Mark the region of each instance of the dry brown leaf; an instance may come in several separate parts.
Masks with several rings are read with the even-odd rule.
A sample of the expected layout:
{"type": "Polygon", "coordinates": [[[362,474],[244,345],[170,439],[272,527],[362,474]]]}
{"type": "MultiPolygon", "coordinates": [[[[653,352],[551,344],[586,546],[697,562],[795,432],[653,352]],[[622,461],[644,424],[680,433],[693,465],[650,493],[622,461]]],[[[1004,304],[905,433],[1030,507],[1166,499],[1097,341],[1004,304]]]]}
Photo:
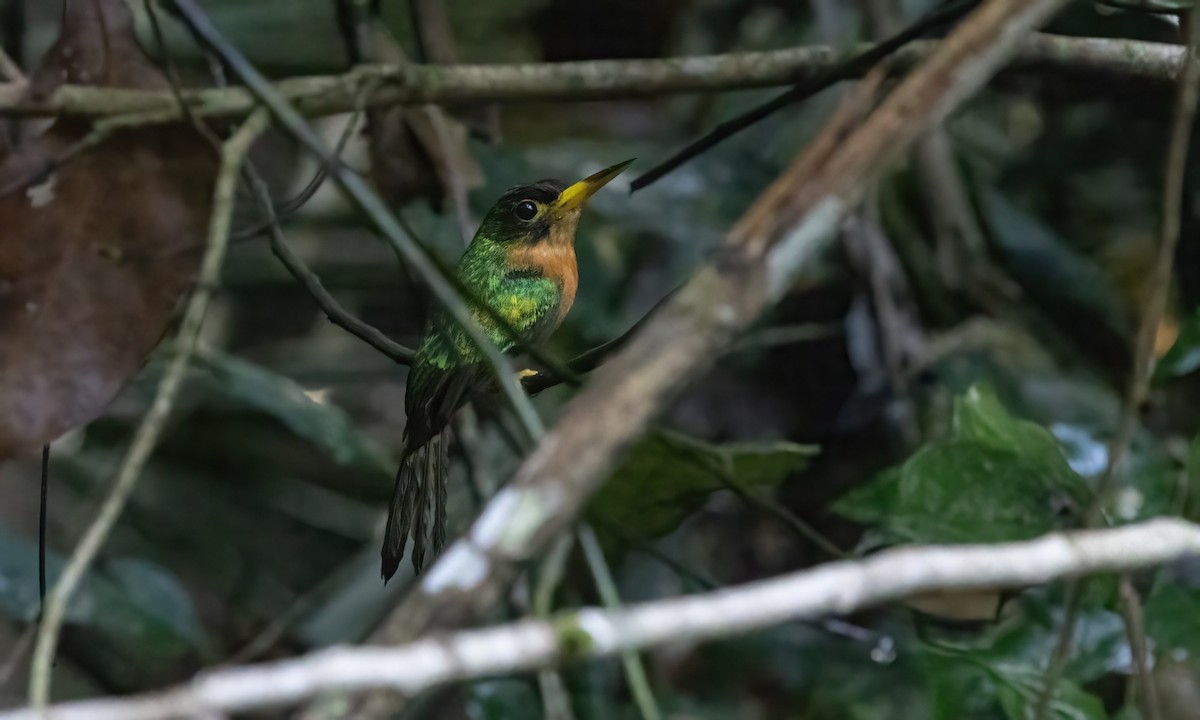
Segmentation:
{"type": "MultiPolygon", "coordinates": [[[[29,452],[98,416],[117,393],[136,374],[167,329],[177,303],[188,288],[201,256],[217,166],[215,153],[189,125],[123,130],[27,189],[0,198],[0,459],[29,452]]],[[[64,82],[153,89],[169,88],[166,78],[143,53],[134,36],[132,18],[124,0],[78,0],[72,4],[63,32],[30,82],[30,93],[45,95],[64,82]]],[[[90,130],[82,121],[59,120],[43,134],[25,141],[0,161],[0,188],[36,173],[90,130]]]]}
{"type": "Polygon", "coordinates": [[[905,605],[922,613],[945,620],[958,621],[975,621],[990,622],[996,620],[1003,604],[1004,596],[1001,591],[993,589],[979,589],[974,590],[936,591],[911,596],[904,600],[905,605]]]}

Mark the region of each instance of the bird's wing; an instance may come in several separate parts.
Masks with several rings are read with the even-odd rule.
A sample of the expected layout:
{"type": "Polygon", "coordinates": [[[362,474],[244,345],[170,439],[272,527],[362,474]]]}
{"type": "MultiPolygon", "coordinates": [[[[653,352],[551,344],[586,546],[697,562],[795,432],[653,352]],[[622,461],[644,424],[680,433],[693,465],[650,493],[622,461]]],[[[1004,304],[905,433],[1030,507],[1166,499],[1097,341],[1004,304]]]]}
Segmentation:
{"type": "MultiPolygon", "coordinates": [[[[409,374],[405,402],[408,424],[405,431],[406,449],[411,451],[421,446],[449,423],[457,411],[476,394],[487,390],[493,383],[492,372],[482,354],[464,330],[444,312],[439,312],[430,322],[409,374]]],[[[486,296],[491,312],[475,306],[473,314],[486,336],[504,352],[515,350],[517,346],[504,324],[520,335],[525,343],[536,345],[544,341],[560,323],[562,295],[559,285],[551,279],[511,272],[497,290],[478,294],[486,296]]]]}
{"type": "Polygon", "coordinates": [[[476,364],[439,367],[431,363],[417,363],[413,365],[408,379],[405,401],[407,420],[405,431],[405,442],[406,450],[416,449],[440,432],[452,419],[454,415],[487,381],[486,367],[476,364]]]}

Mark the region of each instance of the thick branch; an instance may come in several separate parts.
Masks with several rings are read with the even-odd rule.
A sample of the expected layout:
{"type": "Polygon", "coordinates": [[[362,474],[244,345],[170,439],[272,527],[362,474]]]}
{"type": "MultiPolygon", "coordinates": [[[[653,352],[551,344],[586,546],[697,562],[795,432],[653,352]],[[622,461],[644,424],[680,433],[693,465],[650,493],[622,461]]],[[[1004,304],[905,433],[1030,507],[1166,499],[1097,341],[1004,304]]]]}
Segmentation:
{"type": "MultiPolygon", "coordinates": [[[[297,78],[281,81],[277,89],[303,113],[312,116],[354,111],[360,91],[369,90],[367,107],[426,102],[556,100],[579,101],[699,92],[711,92],[788,85],[818,75],[869,47],[861,45],[840,49],[816,46],[770,51],[649,60],[618,60],[533,64],[428,66],[412,64],[401,66],[364,66],[342,75],[297,78]]],[[[1013,70],[1041,71],[1047,68],[1097,72],[1165,82],[1172,80],[1182,66],[1184,49],[1174,45],[1134,41],[1033,35],[1022,44],[1010,64],[1013,70]]],[[[93,86],[62,86],[43,102],[0,91],[0,115],[52,116],[66,114],[97,116],[150,113],[147,119],[160,122],[179,118],[177,102],[170,91],[155,92],[93,86]]],[[[256,106],[254,95],[242,87],[186,91],[184,95],[197,116],[244,115],[256,106]]],[[[940,42],[915,42],[897,54],[897,70],[909,69],[932,54],[940,42]]]]}
{"type": "Polygon", "coordinates": [[[830,563],[816,568],[724,590],[627,606],[617,610],[587,608],[549,620],[530,619],[489,629],[466,631],[444,638],[428,638],[394,648],[343,648],[321,651],[299,659],[222,670],[206,674],[174,690],[128,698],[74,702],[50,708],[43,716],[31,708],[0,714],[0,720],[146,720],[238,712],[297,702],[322,692],[386,688],[409,695],[446,682],[535,669],[585,657],[598,657],[669,642],[697,641],[734,635],[794,620],[849,612],[925,592],[1022,587],[1087,573],[1131,570],[1158,565],[1200,552],[1200,525],[1165,518],[1119,528],[1049,535],[1033,540],[1008,544],[908,547],[885,551],[864,560],[830,563]]]}

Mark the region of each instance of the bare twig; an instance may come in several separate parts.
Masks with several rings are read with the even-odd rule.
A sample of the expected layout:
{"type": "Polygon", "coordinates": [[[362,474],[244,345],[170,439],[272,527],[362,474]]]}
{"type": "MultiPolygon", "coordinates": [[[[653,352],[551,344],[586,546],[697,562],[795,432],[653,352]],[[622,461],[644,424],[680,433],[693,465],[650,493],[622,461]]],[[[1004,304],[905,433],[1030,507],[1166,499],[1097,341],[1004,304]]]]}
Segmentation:
{"type": "MultiPolygon", "coordinates": [[[[316,171],[311,179],[294,197],[279,203],[272,202],[272,206],[277,217],[275,224],[301,209],[316,193],[327,179],[327,169],[323,164],[316,171]]],[[[361,102],[351,115],[333,150],[334,156],[341,158],[363,115],[363,109],[361,102]]],[[[238,241],[272,233],[273,224],[265,221],[257,225],[235,231],[231,236],[231,240],[238,241]]],[[[361,95],[365,100],[366,92],[361,95]]]]}
{"type": "MultiPolygon", "coordinates": [[[[541,563],[536,582],[533,599],[533,611],[535,618],[548,618],[552,615],[554,595],[563,577],[574,541],[574,536],[568,534],[560,538],[541,563]]],[[[543,703],[546,720],[574,720],[575,716],[565,684],[560,673],[552,669],[544,669],[538,672],[538,683],[543,703]]]]}
{"type": "Polygon", "coordinates": [[[836,84],[860,76],[917,39],[933,30],[954,22],[966,12],[978,0],[953,0],[952,2],[940,4],[908,28],[885,40],[872,46],[821,74],[800,81],[790,89],[772,99],[719,124],[714,129],[633,180],[630,187],[634,191],[646,187],[683,164],[736,134],[756,124],[780,110],[815,95],[836,84]]]}
{"type": "Polygon", "coordinates": [[[214,193],[214,202],[206,249],[195,287],[179,329],[177,349],[160,381],[151,407],[140,423],[113,485],[100,510],[66,565],[47,601],[34,653],[30,684],[30,703],[35,708],[44,708],[49,698],[51,666],[59,634],[70,599],[116,522],[136,484],[143,468],[162,434],[195,347],[213,288],[218,284],[220,267],[224,258],[240,167],[252,143],[268,127],[268,116],[262,112],[251,115],[223,147],[221,168],[214,193]]]}
{"type": "MultiPolygon", "coordinates": [[[[508,65],[402,66],[363,66],[344,74],[283,80],[275,87],[302,115],[320,116],[353,111],[362,87],[371,87],[367,108],[399,104],[448,103],[471,101],[517,102],[534,100],[585,101],[618,98],[658,97],[669,94],[730,91],[792,84],[820,75],[871,46],[861,45],[840,49],[815,45],[767,52],[739,53],[654,60],[620,60],[508,65]]],[[[1175,78],[1183,63],[1184,50],[1176,45],[1124,40],[1033,35],[1020,46],[1009,69],[1018,72],[1044,72],[1050,70],[1094,72],[1165,83],[1175,78]]],[[[39,116],[111,116],[150,111],[161,114],[145,116],[158,122],[176,121],[182,116],[170,91],[148,91],[96,86],[65,85],[44,99],[0,95],[0,115],[39,116]]],[[[256,106],[255,94],[244,87],[184,91],[189,106],[198,116],[235,116],[247,114],[256,106]]],[[[896,72],[910,69],[937,51],[940,41],[918,41],[907,46],[895,55],[896,72]]]]}
{"type": "Polygon", "coordinates": [[[1119,579],[1119,599],[1135,669],[1142,702],[1143,717],[1147,720],[1162,720],[1163,716],[1156,686],[1148,656],[1147,641],[1144,624],[1144,614],[1141,599],[1128,574],[1124,572],[1119,579]]]}
{"type": "Polygon", "coordinates": [[[10,647],[4,660],[0,665],[0,692],[5,691],[12,679],[16,674],[19,667],[22,667],[27,656],[32,649],[37,635],[37,624],[30,624],[22,632],[19,638],[10,647]]]}
{"type": "Polygon", "coordinates": [[[1200,553],[1200,526],[1176,519],[1162,518],[1120,528],[1052,534],[1028,541],[988,545],[910,546],[884,551],[864,560],[842,561],[725,590],[626,606],[620,610],[586,608],[548,620],[530,618],[511,624],[422,639],[394,648],[358,647],[323,650],[298,659],[221,670],[205,674],[177,688],[146,695],[68,703],[50,708],[43,715],[33,708],[0,713],[0,720],[152,720],[226,712],[241,712],[293,703],[330,690],[353,691],[382,687],[410,695],[446,682],[548,667],[557,662],[612,655],[622,651],[673,642],[699,641],[736,635],[790,621],[845,613],[927,592],[1036,585],[1066,576],[1146,568],[1200,553]]]}
{"type": "MultiPolygon", "coordinates": [[[[583,525],[578,532],[578,538],[604,607],[612,612],[621,609],[621,601],[616,584],[595,533],[589,525],[583,525]]],[[[641,657],[635,649],[629,648],[621,651],[621,663],[634,700],[643,720],[661,720],[662,716],[655,698],[641,657]]]]}
{"type": "Polygon", "coordinates": [[[810,542],[832,558],[845,558],[850,556],[809,523],[778,502],[764,498],[737,483],[732,470],[732,458],[726,456],[724,467],[715,475],[723,485],[750,506],[758,509],[773,517],[781,524],[800,538],[810,542]]]}
{"type": "MultiPolygon", "coordinates": [[[[599,365],[626,345],[641,330],[652,315],[666,305],[675,292],[674,290],[655,305],[653,309],[640,319],[622,335],[582,353],[567,363],[567,368],[571,375],[581,375],[596,369],[599,365]]],[[[526,391],[532,395],[571,380],[570,378],[551,372],[535,372],[523,376],[521,382],[526,391]]]]}
{"type": "Polygon", "coordinates": [[[268,191],[264,183],[257,173],[251,173],[250,184],[269,233],[272,251],[290,273],[308,292],[331,322],[368,344],[382,354],[397,363],[404,365],[410,364],[414,354],[413,350],[393,341],[381,331],[357,318],[347,310],[325,289],[320,280],[289,247],[284,236],[268,191]]]}

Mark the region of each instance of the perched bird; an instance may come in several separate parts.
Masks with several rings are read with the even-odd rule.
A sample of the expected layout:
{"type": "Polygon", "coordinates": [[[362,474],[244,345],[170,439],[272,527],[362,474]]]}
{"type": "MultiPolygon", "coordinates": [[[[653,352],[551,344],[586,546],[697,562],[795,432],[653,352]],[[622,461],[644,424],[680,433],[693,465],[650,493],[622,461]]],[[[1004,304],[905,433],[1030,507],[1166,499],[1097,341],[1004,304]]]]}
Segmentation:
{"type": "MultiPolygon", "coordinates": [[[[560,324],[574,301],[578,279],[574,241],[578,220],[586,200],[630,165],[632,159],[598,172],[570,186],[553,179],[509,189],[490,209],[458,265],[457,277],[467,292],[473,315],[489,339],[503,351],[544,342],[560,324]],[[514,342],[504,323],[519,335],[521,342],[514,342]]],[[[401,560],[410,533],[414,540],[412,563],[418,573],[423,565],[432,504],[432,545],[436,554],[445,541],[447,424],[464,404],[493,388],[492,370],[465,330],[443,309],[430,316],[408,376],[405,403],[407,423],[404,433],[404,449],[391,502],[382,553],[382,574],[385,582],[393,576],[401,560]]]]}

